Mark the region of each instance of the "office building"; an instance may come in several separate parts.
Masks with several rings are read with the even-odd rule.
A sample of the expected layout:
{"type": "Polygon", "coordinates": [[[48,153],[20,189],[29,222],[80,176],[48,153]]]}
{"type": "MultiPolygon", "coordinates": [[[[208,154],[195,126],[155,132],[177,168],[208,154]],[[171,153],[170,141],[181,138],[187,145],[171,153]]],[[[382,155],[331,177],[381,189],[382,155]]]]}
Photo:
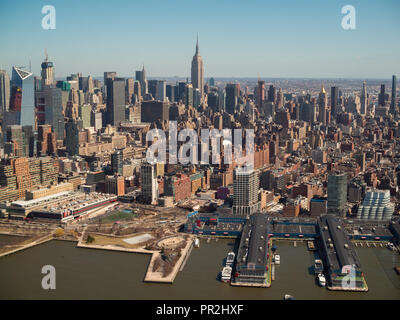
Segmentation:
{"type": "Polygon", "coordinates": [[[107,106],[106,119],[106,123],[116,127],[120,125],[121,122],[125,121],[125,78],[115,78],[113,79],[107,79],[107,106]]]}
{"type": "Polygon", "coordinates": [[[13,125],[13,124],[25,126],[26,125],[36,128],[35,113],[35,105],[34,78],[32,73],[16,67],[13,67],[11,86],[11,95],[9,112],[5,113],[4,122],[5,125],[13,125]]]}
{"type": "Polygon", "coordinates": [[[0,115],[2,115],[7,112],[9,111],[10,101],[10,79],[8,73],[4,70],[0,70],[0,115]]]}
{"type": "Polygon", "coordinates": [[[141,96],[145,96],[148,92],[148,86],[145,69],[144,65],[141,71],[136,71],[135,75],[136,81],[139,81],[141,89],[141,96]]]}
{"type": "Polygon", "coordinates": [[[67,122],[66,122],[65,126],[66,134],[65,142],[66,150],[70,156],[77,155],[79,154],[79,132],[81,131],[82,127],[82,121],[80,120],[71,120],[67,122]]]}
{"type": "Polygon", "coordinates": [[[115,174],[122,175],[123,169],[123,154],[122,150],[117,150],[111,154],[111,167],[113,174],[115,174]]]}
{"type": "Polygon", "coordinates": [[[167,120],[169,120],[169,104],[168,102],[164,102],[152,100],[150,101],[145,101],[142,103],[141,110],[141,122],[153,122],[158,120],[162,121],[167,120]]]}
{"type": "Polygon", "coordinates": [[[394,203],[391,203],[390,194],[390,190],[377,190],[373,191],[366,192],[365,197],[361,205],[359,206],[357,214],[357,219],[368,220],[382,220],[387,221],[391,220],[395,208],[394,203]]]}
{"type": "Polygon", "coordinates": [[[382,84],[380,90],[380,92],[378,96],[378,105],[381,106],[385,106],[386,102],[386,99],[385,86],[386,85],[382,84]]]}
{"type": "Polygon", "coordinates": [[[145,162],[143,162],[140,168],[141,183],[142,195],[144,201],[149,204],[157,204],[158,198],[158,187],[156,171],[156,165],[145,162]]]}
{"type": "Polygon", "coordinates": [[[392,77],[392,89],[391,102],[390,111],[391,109],[391,114],[395,114],[395,113],[397,110],[397,105],[396,92],[397,84],[396,77],[394,74],[392,77]]]}
{"type": "Polygon", "coordinates": [[[332,120],[336,120],[336,116],[338,112],[339,106],[339,88],[334,86],[335,87],[331,87],[331,118],[332,120]]]}
{"type": "Polygon", "coordinates": [[[156,94],[155,96],[156,100],[164,102],[166,101],[166,81],[164,80],[159,80],[157,81],[156,90],[156,94]]]}
{"type": "Polygon", "coordinates": [[[238,101],[240,94],[240,84],[234,84],[231,83],[227,84],[225,89],[226,93],[226,98],[225,111],[228,113],[233,115],[235,113],[238,102],[238,101]]]}

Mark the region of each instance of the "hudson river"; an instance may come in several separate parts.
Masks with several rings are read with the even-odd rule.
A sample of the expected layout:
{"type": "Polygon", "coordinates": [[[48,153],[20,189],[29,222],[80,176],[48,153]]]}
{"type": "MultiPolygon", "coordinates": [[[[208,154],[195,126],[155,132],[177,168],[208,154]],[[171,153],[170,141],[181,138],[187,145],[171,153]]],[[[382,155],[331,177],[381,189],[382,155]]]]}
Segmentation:
{"type": "MultiPolygon", "coordinates": [[[[281,255],[281,265],[276,267],[275,280],[270,288],[252,288],[232,287],[227,284],[217,281],[217,277],[222,268],[223,261],[227,254],[234,246],[235,240],[220,239],[209,242],[201,241],[200,248],[194,248],[183,270],[179,272],[173,284],[144,283],[143,279],[150,259],[150,255],[116,252],[103,250],[76,248],[75,243],[54,240],[0,259],[0,299],[207,299],[275,299],[282,300],[284,294],[291,294],[297,299],[400,299],[400,277],[394,271],[393,266],[400,266],[400,255],[385,248],[356,248],[370,290],[366,293],[357,293],[335,292],[319,287],[312,272],[314,253],[307,250],[305,243],[298,242],[295,248],[293,242],[283,241],[276,242],[278,248],[277,253],[281,255]],[[42,277],[41,270],[44,265],[53,265],[56,269],[56,290],[44,290],[41,286],[42,277]]],[[[15,237],[0,235],[0,243],[11,243],[15,237]]]]}

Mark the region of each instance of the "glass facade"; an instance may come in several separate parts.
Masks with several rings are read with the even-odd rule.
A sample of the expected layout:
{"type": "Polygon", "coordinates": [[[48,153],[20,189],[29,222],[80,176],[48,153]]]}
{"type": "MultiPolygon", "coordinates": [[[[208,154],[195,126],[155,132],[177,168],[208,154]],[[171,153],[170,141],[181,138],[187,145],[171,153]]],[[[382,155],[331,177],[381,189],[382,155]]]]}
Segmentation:
{"type": "Polygon", "coordinates": [[[14,124],[25,126],[25,125],[35,127],[35,107],[34,84],[34,78],[31,72],[28,72],[18,68],[13,67],[12,79],[11,83],[12,87],[11,92],[11,97],[10,110],[14,115],[13,120],[14,124]]]}

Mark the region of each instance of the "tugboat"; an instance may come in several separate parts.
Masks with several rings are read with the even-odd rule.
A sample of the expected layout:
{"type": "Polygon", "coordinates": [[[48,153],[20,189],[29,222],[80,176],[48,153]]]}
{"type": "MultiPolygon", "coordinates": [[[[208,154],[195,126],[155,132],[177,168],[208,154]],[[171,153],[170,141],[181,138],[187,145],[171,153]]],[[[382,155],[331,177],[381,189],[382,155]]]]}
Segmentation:
{"type": "Polygon", "coordinates": [[[226,260],[226,266],[231,267],[234,261],[235,257],[235,253],[232,251],[230,252],[229,252],[227,257],[226,260]]]}
{"type": "Polygon", "coordinates": [[[199,248],[200,244],[200,242],[198,238],[195,238],[194,243],[194,247],[199,248]]]}
{"type": "Polygon", "coordinates": [[[224,282],[229,282],[231,280],[232,268],[228,266],[225,266],[222,271],[221,276],[221,281],[224,282]]]}
{"type": "Polygon", "coordinates": [[[319,274],[318,275],[318,280],[319,284],[321,287],[325,287],[326,285],[326,281],[325,276],[321,273],[319,274]]]}
{"type": "Polygon", "coordinates": [[[277,250],[277,246],[275,245],[273,245],[271,249],[273,253],[274,252],[277,250]]]}
{"type": "Polygon", "coordinates": [[[286,294],[284,296],[284,300],[295,300],[295,299],[292,295],[286,294]]]}

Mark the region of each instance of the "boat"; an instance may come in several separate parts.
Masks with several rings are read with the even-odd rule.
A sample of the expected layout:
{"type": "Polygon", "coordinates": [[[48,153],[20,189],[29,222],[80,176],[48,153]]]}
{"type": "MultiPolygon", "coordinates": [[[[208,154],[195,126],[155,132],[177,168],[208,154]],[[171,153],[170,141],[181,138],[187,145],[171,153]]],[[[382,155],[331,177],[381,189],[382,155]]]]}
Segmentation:
{"type": "Polygon", "coordinates": [[[399,275],[400,275],[400,266],[396,266],[398,267],[394,267],[395,272],[399,275]]]}
{"type": "Polygon", "coordinates": [[[275,245],[273,245],[271,249],[273,253],[274,252],[277,250],[277,246],[275,245]]]}
{"type": "Polygon", "coordinates": [[[315,274],[320,274],[323,270],[323,265],[322,260],[318,259],[315,259],[314,268],[315,274]]]}
{"type": "Polygon", "coordinates": [[[284,300],[295,300],[295,299],[292,295],[286,294],[284,296],[284,300]]]}
{"type": "Polygon", "coordinates": [[[222,271],[221,276],[221,281],[224,282],[229,282],[231,278],[232,270],[232,268],[228,266],[225,266],[222,271]]]}
{"type": "Polygon", "coordinates": [[[235,253],[231,251],[232,252],[229,252],[227,257],[226,260],[226,266],[227,266],[231,267],[234,261],[235,257],[235,253]]]}
{"type": "Polygon", "coordinates": [[[395,247],[393,243],[389,242],[387,245],[387,248],[393,251],[395,250],[395,247]]]}
{"type": "Polygon", "coordinates": [[[326,283],[326,281],[325,276],[321,273],[319,273],[318,276],[318,280],[319,284],[321,287],[325,287],[326,283]]]}
{"type": "Polygon", "coordinates": [[[280,255],[275,255],[274,258],[274,263],[276,264],[280,264],[280,255]]]}
{"type": "Polygon", "coordinates": [[[307,242],[308,250],[313,251],[315,250],[315,246],[313,241],[309,241],[307,242]]]}
{"type": "Polygon", "coordinates": [[[194,242],[194,246],[197,248],[199,248],[200,244],[200,242],[198,238],[195,238],[194,242]]]}

